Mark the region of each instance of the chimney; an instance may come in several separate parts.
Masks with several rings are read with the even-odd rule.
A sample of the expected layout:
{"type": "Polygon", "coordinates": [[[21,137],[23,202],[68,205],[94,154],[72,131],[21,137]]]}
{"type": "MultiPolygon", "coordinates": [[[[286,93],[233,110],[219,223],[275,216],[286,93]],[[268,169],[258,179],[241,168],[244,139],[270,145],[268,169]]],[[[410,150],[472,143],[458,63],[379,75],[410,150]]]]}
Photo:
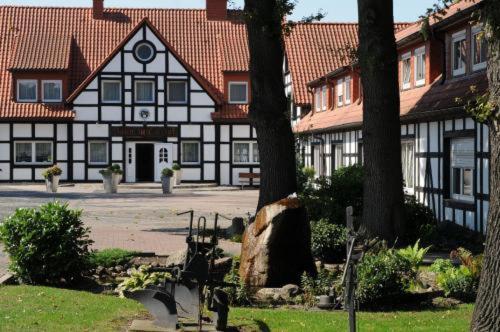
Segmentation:
{"type": "Polygon", "coordinates": [[[93,0],[93,18],[96,19],[103,19],[104,13],[104,0],[93,0]]]}
{"type": "Polygon", "coordinates": [[[206,0],[206,11],[207,19],[210,20],[225,20],[227,17],[227,0],[206,0]]]}

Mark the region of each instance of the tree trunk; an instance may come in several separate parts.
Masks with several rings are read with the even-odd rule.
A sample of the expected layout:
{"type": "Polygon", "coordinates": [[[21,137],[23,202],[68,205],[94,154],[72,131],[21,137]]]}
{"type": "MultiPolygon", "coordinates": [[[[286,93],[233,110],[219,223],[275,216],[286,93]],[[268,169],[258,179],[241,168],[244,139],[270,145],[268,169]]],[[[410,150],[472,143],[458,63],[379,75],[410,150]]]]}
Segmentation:
{"type": "Polygon", "coordinates": [[[366,0],[358,0],[359,26],[359,58],[362,76],[363,98],[363,128],[364,166],[363,213],[361,231],[369,236],[393,241],[403,231],[403,204],[404,200],[402,184],[401,148],[400,137],[400,106],[398,76],[398,59],[394,34],[393,7],[392,1],[366,0]]]}
{"type": "Polygon", "coordinates": [[[488,38],[488,67],[487,72],[489,84],[490,100],[496,109],[488,124],[490,139],[490,174],[489,178],[490,198],[486,243],[481,278],[471,327],[471,331],[498,331],[500,327],[500,113],[499,109],[500,101],[500,54],[499,25],[495,21],[500,20],[500,6],[498,0],[489,0],[484,3],[484,11],[488,13],[490,19],[486,21],[486,30],[498,31],[488,38]]]}
{"type": "Polygon", "coordinates": [[[256,130],[259,149],[260,163],[260,190],[257,210],[266,205],[286,197],[297,191],[294,138],[289,119],[283,77],[284,44],[282,34],[282,15],[276,0],[246,0],[245,4],[250,58],[250,72],[252,95],[249,114],[250,120],[256,130]]]}

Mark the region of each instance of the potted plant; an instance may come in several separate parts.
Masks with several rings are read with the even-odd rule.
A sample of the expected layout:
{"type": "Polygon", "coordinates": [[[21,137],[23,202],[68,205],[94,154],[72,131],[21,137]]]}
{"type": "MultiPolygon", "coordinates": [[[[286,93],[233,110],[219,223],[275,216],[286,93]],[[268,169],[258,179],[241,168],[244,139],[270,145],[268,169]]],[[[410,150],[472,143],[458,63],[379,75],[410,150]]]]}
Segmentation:
{"type": "Polygon", "coordinates": [[[56,165],[52,165],[54,166],[48,168],[43,171],[42,175],[45,179],[46,183],[46,188],[47,192],[52,193],[56,193],[58,188],[60,176],[62,173],[62,169],[58,166],[56,165]]]}
{"type": "Polygon", "coordinates": [[[119,165],[115,164],[111,166],[110,166],[105,169],[99,171],[103,178],[103,183],[105,192],[108,193],[115,193],[117,192],[117,188],[121,180],[123,175],[123,171],[121,169],[119,165]]]}
{"type": "Polygon", "coordinates": [[[182,176],[182,170],[179,164],[175,163],[174,163],[172,167],[172,169],[174,173],[175,185],[179,185],[181,184],[182,176]]]}
{"type": "Polygon", "coordinates": [[[174,172],[172,169],[168,168],[164,168],[161,173],[162,190],[164,194],[171,193],[172,193],[174,182],[173,175],[174,177],[174,172]]]}

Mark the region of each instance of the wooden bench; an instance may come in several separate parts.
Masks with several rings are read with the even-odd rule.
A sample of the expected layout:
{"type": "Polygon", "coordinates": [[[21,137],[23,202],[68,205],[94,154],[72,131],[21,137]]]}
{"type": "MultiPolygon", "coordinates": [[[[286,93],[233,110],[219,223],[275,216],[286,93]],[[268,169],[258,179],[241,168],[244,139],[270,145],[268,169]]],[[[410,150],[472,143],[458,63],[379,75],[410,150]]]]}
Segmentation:
{"type": "MultiPolygon", "coordinates": [[[[251,185],[255,185],[254,179],[255,180],[261,180],[260,179],[260,174],[258,173],[245,173],[241,172],[243,173],[239,173],[239,179],[242,191],[245,184],[251,185]]],[[[260,181],[259,181],[259,185],[260,183],[260,181]]]]}

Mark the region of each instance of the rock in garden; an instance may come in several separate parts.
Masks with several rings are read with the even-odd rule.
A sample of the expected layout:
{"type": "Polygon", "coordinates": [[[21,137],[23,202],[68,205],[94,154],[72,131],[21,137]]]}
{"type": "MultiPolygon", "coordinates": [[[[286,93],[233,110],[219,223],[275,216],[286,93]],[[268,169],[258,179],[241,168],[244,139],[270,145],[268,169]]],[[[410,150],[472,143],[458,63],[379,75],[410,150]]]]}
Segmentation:
{"type": "Polygon", "coordinates": [[[261,287],[279,287],[289,284],[299,284],[301,274],[306,271],[311,274],[315,274],[315,267],[310,248],[310,227],[306,217],[306,212],[297,199],[289,197],[264,207],[257,213],[255,220],[245,231],[243,237],[240,269],[239,271],[241,279],[246,285],[261,287]]]}
{"type": "Polygon", "coordinates": [[[106,272],[104,267],[102,266],[98,266],[96,269],[96,274],[99,276],[101,276],[105,274],[105,272],[106,272]]]}
{"type": "Polygon", "coordinates": [[[436,273],[429,271],[422,271],[420,272],[419,272],[417,277],[417,281],[421,283],[423,288],[430,288],[434,290],[439,289],[437,285],[437,280],[436,282],[437,275],[436,273]]]}
{"type": "Polygon", "coordinates": [[[166,259],[165,266],[169,267],[176,266],[181,266],[184,264],[187,254],[187,250],[181,250],[176,252],[171,255],[166,259]]]}
{"type": "Polygon", "coordinates": [[[293,298],[299,294],[300,290],[299,286],[293,284],[289,284],[284,286],[281,288],[281,297],[285,300],[289,300],[293,298]]]}
{"type": "Polygon", "coordinates": [[[115,266],[114,270],[117,272],[122,272],[124,269],[124,267],[120,265],[116,265],[118,266],[115,266]]]}
{"type": "Polygon", "coordinates": [[[254,298],[257,302],[262,303],[273,303],[284,302],[281,295],[282,295],[282,289],[280,288],[262,288],[256,292],[254,296],[254,298]]]}

